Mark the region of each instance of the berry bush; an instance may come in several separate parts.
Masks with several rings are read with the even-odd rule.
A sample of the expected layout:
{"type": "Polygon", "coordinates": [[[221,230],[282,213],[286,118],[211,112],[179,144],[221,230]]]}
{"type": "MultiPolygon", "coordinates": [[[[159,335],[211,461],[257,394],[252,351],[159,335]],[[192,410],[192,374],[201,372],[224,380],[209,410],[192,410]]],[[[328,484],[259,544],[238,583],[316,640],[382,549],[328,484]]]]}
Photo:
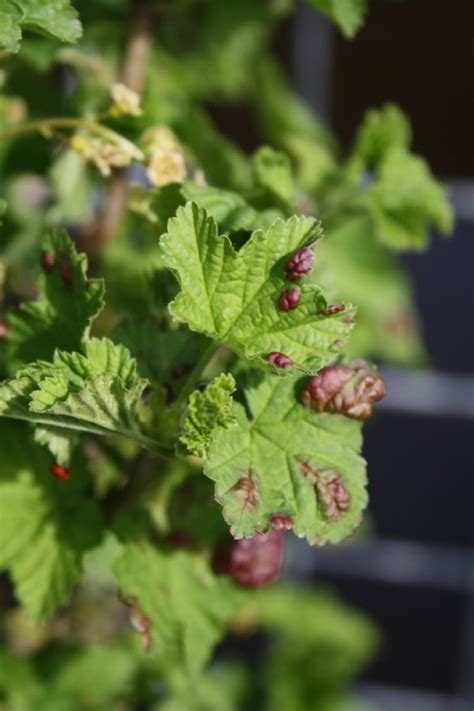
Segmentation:
{"type": "MultiPolygon", "coordinates": [[[[398,260],[398,252],[426,249],[431,228],[449,234],[453,217],[444,191],[422,158],[412,153],[410,122],[395,105],[368,110],[347,153],[295,94],[271,47],[275,28],[294,8],[290,0],[0,0],[0,277],[2,318],[0,322],[0,570],[0,594],[4,609],[0,632],[0,706],[13,711],[99,710],[222,711],[253,708],[331,711],[355,708],[346,688],[374,653],[378,636],[372,622],[327,592],[278,580],[284,565],[284,547],[294,535],[312,545],[337,544],[356,532],[368,503],[366,465],[362,455],[362,425],[386,391],[373,360],[421,366],[426,360],[409,281],[398,260]],[[215,106],[245,107],[262,145],[250,156],[215,126],[215,106]],[[245,664],[235,650],[249,648],[245,664]]],[[[307,0],[350,39],[365,19],[365,0],[307,0]]]]}

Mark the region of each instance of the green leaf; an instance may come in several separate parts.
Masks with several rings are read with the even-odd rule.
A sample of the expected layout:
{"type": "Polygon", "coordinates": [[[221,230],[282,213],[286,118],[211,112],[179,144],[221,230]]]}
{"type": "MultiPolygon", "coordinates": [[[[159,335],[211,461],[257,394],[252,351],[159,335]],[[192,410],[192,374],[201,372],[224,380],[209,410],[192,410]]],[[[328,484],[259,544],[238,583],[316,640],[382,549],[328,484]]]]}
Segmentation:
{"type": "Polygon", "coordinates": [[[327,590],[279,585],[258,591],[254,600],[254,613],[269,634],[271,640],[264,658],[263,676],[272,680],[266,687],[266,710],[280,708],[280,700],[285,699],[283,707],[304,711],[315,709],[323,711],[348,711],[351,706],[338,703],[341,692],[362,670],[373,657],[377,647],[378,637],[377,630],[368,617],[348,607],[327,590]]]}
{"type": "Polygon", "coordinates": [[[373,169],[379,165],[393,148],[408,149],[411,142],[412,135],[410,123],[405,115],[396,105],[387,104],[378,110],[372,108],[365,115],[362,123],[358,130],[352,153],[352,160],[362,164],[362,169],[373,169]]]}
{"type": "Polygon", "coordinates": [[[188,367],[199,357],[199,337],[187,330],[163,330],[159,319],[150,316],[141,318],[131,318],[123,320],[115,330],[113,334],[114,341],[122,344],[129,349],[132,355],[136,358],[139,374],[156,385],[172,379],[179,368],[188,367]]]}
{"type": "Polygon", "coordinates": [[[22,17],[22,13],[18,5],[12,0],[0,0],[0,49],[16,52],[19,48],[19,42],[21,38],[21,33],[20,24],[22,17]]]}
{"type": "Polygon", "coordinates": [[[307,0],[307,2],[327,15],[336,24],[346,37],[353,38],[362,25],[367,8],[367,4],[366,0],[307,0]]]}
{"type": "Polygon", "coordinates": [[[214,646],[220,639],[227,625],[244,599],[243,593],[235,588],[229,579],[215,576],[204,557],[183,551],[177,551],[170,554],[162,553],[148,545],[130,546],[115,566],[121,596],[136,603],[143,614],[150,622],[152,652],[158,656],[165,669],[174,674],[181,669],[188,677],[197,678],[208,660],[214,646]]]}
{"type": "Polygon", "coordinates": [[[129,651],[116,647],[101,645],[96,645],[81,649],[61,664],[49,687],[50,694],[62,696],[69,701],[70,707],[89,708],[105,709],[115,707],[115,703],[120,703],[119,699],[129,691],[137,665],[137,660],[129,651]]]}
{"type": "Polygon", "coordinates": [[[162,702],[155,711],[237,711],[245,708],[245,703],[248,698],[250,680],[246,668],[242,665],[218,662],[200,676],[196,683],[189,685],[183,685],[183,688],[178,689],[162,702]]]}
{"type": "Polygon", "coordinates": [[[95,502],[88,500],[82,492],[86,481],[82,464],[77,464],[68,483],[54,479],[48,471],[49,458],[41,448],[34,446],[27,430],[19,423],[1,421],[0,426],[2,441],[2,460],[0,475],[0,568],[8,569],[14,583],[16,595],[31,617],[37,620],[47,617],[60,605],[68,600],[71,590],[81,577],[83,554],[98,543],[101,532],[100,512],[95,502]]]}
{"type": "Polygon", "coordinates": [[[444,190],[432,175],[427,164],[422,158],[412,155],[401,149],[393,149],[388,154],[382,164],[380,171],[369,192],[369,205],[375,224],[378,237],[383,244],[395,250],[424,250],[429,243],[429,227],[434,227],[444,234],[449,234],[453,227],[453,213],[444,190]]]}
{"type": "Polygon", "coordinates": [[[14,0],[18,1],[24,13],[22,20],[22,26],[26,29],[33,29],[37,31],[43,32],[64,42],[75,42],[82,36],[82,29],[78,17],[78,13],[72,6],[70,0],[14,0]]]}
{"type": "Polygon", "coordinates": [[[53,455],[57,464],[64,467],[69,465],[72,455],[73,448],[76,442],[76,438],[75,434],[60,428],[45,426],[37,426],[34,431],[34,439],[39,445],[47,446],[49,450],[53,455]]]}
{"type": "Polygon", "coordinates": [[[93,206],[90,199],[92,184],[88,172],[88,164],[85,158],[75,150],[67,147],[55,161],[50,170],[50,177],[55,199],[54,203],[49,213],[49,217],[54,223],[67,222],[84,222],[91,218],[93,211],[93,206]]]}
{"type": "Polygon", "coordinates": [[[351,305],[341,314],[329,317],[321,313],[326,307],[326,301],[320,287],[306,279],[300,280],[301,298],[298,308],[283,312],[278,305],[279,296],[287,287],[296,285],[285,278],[284,265],[300,247],[314,244],[321,235],[320,225],[315,219],[295,216],[286,222],[278,220],[265,232],[257,230],[237,253],[229,238],[218,234],[216,222],[194,204],[188,204],[169,222],[168,233],[161,240],[166,264],[175,271],[182,290],[169,307],[171,315],[178,321],[186,322],[192,330],[202,332],[226,345],[242,356],[269,370],[276,369],[264,360],[269,353],[281,352],[290,357],[297,368],[313,372],[334,360],[351,327],[346,318],[352,311],[351,305]]]}
{"type": "Polygon", "coordinates": [[[294,92],[276,62],[267,58],[256,69],[257,73],[256,80],[258,87],[258,99],[254,107],[261,132],[267,142],[283,151],[291,157],[294,168],[298,186],[309,191],[318,190],[326,177],[335,167],[334,140],[327,129],[317,121],[312,110],[294,92]]]}
{"type": "Polygon", "coordinates": [[[31,30],[51,36],[64,42],[75,42],[82,36],[82,28],[76,11],[72,6],[69,0],[0,0],[0,47],[16,53],[19,49],[22,36],[22,30],[31,30]]]}
{"type": "Polygon", "coordinates": [[[232,405],[232,394],[235,390],[235,380],[231,374],[221,374],[208,384],[203,392],[196,390],[190,395],[182,430],[180,441],[190,453],[203,458],[212,440],[219,431],[227,429],[233,425],[235,421],[231,413],[232,405]]]}
{"type": "Polygon", "coordinates": [[[68,709],[97,709],[116,708],[115,702],[121,704],[121,699],[130,689],[138,662],[129,651],[115,647],[96,644],[76,651],[68,650],[67,654],[57,655],[48,655],[48,663],[45,669],[30,660],[0,653],[0,689],[6,697],[9,711],[22,711],[33,708],[37,711],[68,711],[68,709]]]}
{"type": "Polygon", "coordinates": [[[345,352],[346,356],[377,358],[406,365],[422,365],[426,360],[420,332],[414,295],[410,283],[397,258],[378,241],[372,221],[368,215],[348,217],[328,232],[327,239],[322,243],[315,275],[326,288],[329,296],[352,297],[358,306],[357,321],[345,352]]]}
{"type": "Polygon", "coordinates": [[[0,416],[24,419],[40,425],[68,430],[81,430],[100,434],[109,433],[121,434],[142,441],[137,419],[136,410],[146,382],[136,375],[136,363],[125,348],[114,344],[107,339],[92,339],[86,342],[85,354],[56,351],[52,363],[36,362],[19,372],[16,378],[5,382],[0,387],[0,416]]]}
{"type": "Polygon", "coordinates": [[[359,454],[362,444],[360,423],[342,416],[319,414],[304,407],[299,400],[300,380],[294,377],[279,378],[253,373],[259,376],[245,386],[246,407],[235,403],[233,413],[237,421],[237,427],[218,433],[210,445],[203,472],[216,482],[216,499],[222,503],[224,516],[235,538],[252,537],[256,532],[269,529],[272,514],[282,514],[293,517],[294,532],[301,537],[305,536],[311,544],[335,543],[347,537],[360,523],[362,513],[367,503],[365,462],[359,454]],[[332,519],[327,513],[320,489],[329,473],[336,473],[350,498],[349,508],[332,519]]]}
{"type": "Polygon", "coordinates": [[[261,200],[267,192],[277,203],[287,207],[292,204],[295,194],[295,188],[289,159],[286,155],[267,146],[264,146],[255,153],[252,159],[257,187],[261,191],[262,195],[261,200]]]}
{"type": "Polygon", "coordinates": [[[48,265],[41,275],[39,280],[40,296],[38,300],[21,305],[18,310],[9,312],[7,316],[9,331],[6,353],[10,372],[14,373],[25,364],[38,359],[51,360],[55,348],[71,351],[80,350],[89,334],[91,323],[103,308],[104,284],[102,279],[87,279],[87,260],[84,254],[78,254],[67,233],[60,231],[53,231],[45,239],[43,245],[43,259],[48,265]]]}
{"type": "MultiPolygon", "coordinates": [[[[274,207],[267,209],[257,209],[248,203],[242,195],[233,191],[206,185],[198,185],[191,181],[183,181],[182,183],[169,185],[157,190],[151,204],[151,211],[152,219],[156,221],[157,216],[160,225],[166,226],[169,219],[173,217],[179,207],[190,201],[205,209],[208,215],[214,218],[220,227],[225,231],[267,229],[278,217],[283,218],[284,214],[281,210],[274,207]]],[[[262,198],[261,190],[257,197],[262,198]]]]}

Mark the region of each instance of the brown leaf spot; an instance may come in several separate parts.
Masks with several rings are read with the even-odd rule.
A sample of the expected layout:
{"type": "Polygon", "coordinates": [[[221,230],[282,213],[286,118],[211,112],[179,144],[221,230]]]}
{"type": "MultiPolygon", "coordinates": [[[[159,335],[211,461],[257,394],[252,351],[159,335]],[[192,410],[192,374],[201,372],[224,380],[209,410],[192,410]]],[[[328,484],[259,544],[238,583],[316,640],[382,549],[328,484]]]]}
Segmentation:
{"type": "Polygon", "coordinates": [[[322,470],[317,473],[316,488],[318,499],[326,519],[330,522],[335,522],[345,514],[350,509],[351,498],[350,494],[343,482],[340,473],[335,470],[322,470]]]}
{"type": "Polygon", "coordinates": [[[256,472],[252,470],[248,470],[244,475],[232,488],[233,491],[237,499],[241,501],[244,509],[255,509],[259,502],[259,497],[257,487],[257,476],[256,472]]]}

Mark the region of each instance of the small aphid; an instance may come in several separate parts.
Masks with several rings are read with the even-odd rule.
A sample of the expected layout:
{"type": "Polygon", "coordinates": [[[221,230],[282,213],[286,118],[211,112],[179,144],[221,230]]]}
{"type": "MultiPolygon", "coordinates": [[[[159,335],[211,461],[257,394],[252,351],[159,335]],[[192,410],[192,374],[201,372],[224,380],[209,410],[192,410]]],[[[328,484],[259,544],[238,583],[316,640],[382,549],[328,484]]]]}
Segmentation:
{"type": "Polygon", "coordinates": [[[330,304],[325,310],[321,311],[321,315],[328,316],[336,314],[341,312],[345,310],[345,305],[343,304],[330,304]]]}
{"type": "Polygon", "coordinates": [[[56,262],[55,254],[51,251],[44,250],[41,254],[41,265],[44,272],[49,273],[55,268],[56,262]]]}
{"type": "Polygon", "coordinates": [[[293,280],[297,280],[310,273],[313,260],[313,253],[309,248],[305,247],[297,251],[287,263],[285,267],[285,274],[288,279],[293,280]]]}
{"type": "Polygon", "coordinates": [[[49,470],[52,475],[56,478],[62,480],[68,480],[70,476],[69,472],[57,464],[53,463],[49,465],[49,470]]]}
{"type": "Polygon", "coordinates": [[[271,352],[266,356],[266,360],[271,363],[277,367],[281,368],[285,368],[289,367],[293,365],[292,359],[288,356],[282,353],[278,352],[271,352]]]}
{"type": "Polygon", "coordinates": [[[301,290],[297,288],[291,288],[283,291],[279,298],[278,304],[281,309],[285,311],[289,311],[295,309],[299,305],[301,297],[301,290]]]}

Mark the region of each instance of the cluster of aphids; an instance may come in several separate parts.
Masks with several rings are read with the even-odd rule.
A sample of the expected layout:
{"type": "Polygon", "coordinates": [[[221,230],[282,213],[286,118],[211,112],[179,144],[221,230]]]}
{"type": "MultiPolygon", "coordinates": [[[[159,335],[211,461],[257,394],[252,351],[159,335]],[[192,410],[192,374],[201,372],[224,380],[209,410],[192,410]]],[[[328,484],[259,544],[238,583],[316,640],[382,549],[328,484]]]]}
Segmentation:
{"type": "MultiPolygon", "coordinates": [[[[298,281],[311,272],[314,255],[310,247],[303,247],[296,252],[286,264],[284,269],[286,278],[291,281],[298,281]]],[[[280,295],[278,301],[279,308],[284,311],[290,311],[298,307],[301,299],[301,289],[297,287],[293,287],[284,290],[280,295]]],[[[278,352],[271,352],[266,357],[267,361],[280,368],[292,367],[293,363],[292,359],[284,353],[278,352]]],[[[329,306],[324,310],[319,313],[324,316],[330,316],[342,312],[345,308],[344,304],[334,304],[329,306]]]]}

